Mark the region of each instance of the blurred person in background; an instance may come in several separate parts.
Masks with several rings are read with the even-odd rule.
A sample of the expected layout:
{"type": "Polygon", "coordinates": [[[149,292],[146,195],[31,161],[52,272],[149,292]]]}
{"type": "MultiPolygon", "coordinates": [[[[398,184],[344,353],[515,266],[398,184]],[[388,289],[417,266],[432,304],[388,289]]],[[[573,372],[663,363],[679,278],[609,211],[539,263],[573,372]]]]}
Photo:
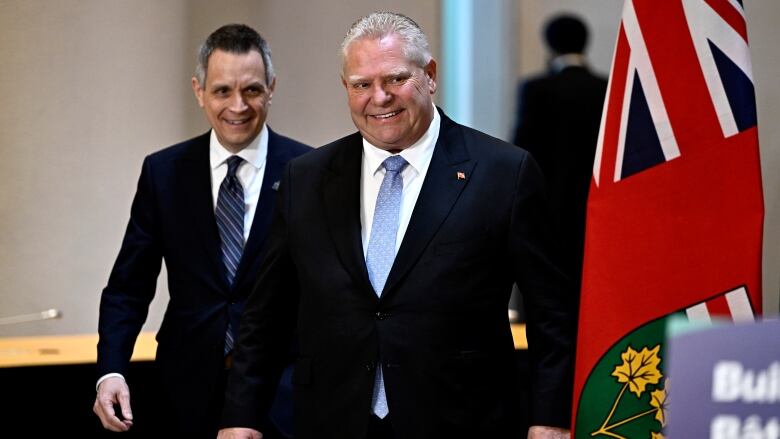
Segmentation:
{"type": "Polygon", "coordinates": [[[606,79],[595,73],[588,67],[585,51],[588,40],[588,30],[582,19],[569,13],[550,18],[544,27],[544,37],[549,55],[548,69],[545,73],[520,81],[517,94],[517,116],[512,143],[529,151],[535,158],[545,177],[553,213],[559,227],[558,245],[562,248],[564,270],[580,285],[584,245],[586,206],[607,84],[606,79]]]}

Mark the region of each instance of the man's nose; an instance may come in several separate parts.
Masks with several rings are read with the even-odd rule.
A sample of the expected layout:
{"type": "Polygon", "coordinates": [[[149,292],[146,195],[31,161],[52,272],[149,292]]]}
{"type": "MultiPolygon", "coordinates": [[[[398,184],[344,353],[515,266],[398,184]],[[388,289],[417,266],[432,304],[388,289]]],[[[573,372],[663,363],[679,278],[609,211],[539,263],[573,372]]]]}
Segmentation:
{"type": "Polygon", "coordinates": [[[235,93],[231,98],[230,103],[229,110],[235,112],[240,112],[244,111],[248,107],[246,101],[241,93],[235,93]]]}
{"type": "Polygon", "coordinates": [[[378,85],[374,87],[372,98],[375,104],[383,105],[388,103],[392,98],[392,94],[387,91],[384,85],[378,85]]]}

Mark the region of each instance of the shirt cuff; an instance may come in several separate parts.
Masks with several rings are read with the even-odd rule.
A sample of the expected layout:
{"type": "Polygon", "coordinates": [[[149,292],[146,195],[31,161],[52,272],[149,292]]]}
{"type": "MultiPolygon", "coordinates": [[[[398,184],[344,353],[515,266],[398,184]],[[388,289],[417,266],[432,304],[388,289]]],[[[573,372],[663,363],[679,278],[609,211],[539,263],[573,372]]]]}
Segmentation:
{"type": "Polygon", "coordinates": [[[116,373],[109,373],[105,375],[104,375],[98,379],[98,380],[95,387],[96,391],[97,391],[100,384],[108,378],[117,377],[121,378],[122,380],[126,380],[125,379],[122,374],[116,373]]]}

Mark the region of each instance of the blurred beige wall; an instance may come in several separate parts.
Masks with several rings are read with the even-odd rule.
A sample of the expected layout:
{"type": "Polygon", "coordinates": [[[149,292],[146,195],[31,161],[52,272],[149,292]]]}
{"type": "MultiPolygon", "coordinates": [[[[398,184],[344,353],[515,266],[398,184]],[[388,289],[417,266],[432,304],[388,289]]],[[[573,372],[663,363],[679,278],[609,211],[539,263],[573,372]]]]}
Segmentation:
{"type": "MultiPolygon", "coordinates": [[[[372,10],[395,10],[414,17],[430,37],[434,56],[439,56],[440,12],[439,0],[308,0],[223,1],[151,0],[0,0],[0,183],[0,317],[58,308],[64,313],[60,320],[0,326],[0,336],[15,335],[95,332],[97,325],[99,297],[119,248],[143,157],[151,152],[205,131],[208,127],[191,93],[190,82],[197,45],[208,33],[226,22],[244,22],[255,27],[270,41],[278,81],[269,122],[275,130],[317,146],[353,131],[340,81],[339,43],[351,22],[372,10]]],[[[780,112],[780,89],[773,81],[780,76],[780,62],[775,45],[780,2],[746,2],[758,101],[767,216],[764,279],[769,308],[777,310],[780,258],[780,203],[778,199],[780,156],[780,127],[772,117],[780,112]]],[[[517,0],[517,76],[542,69],[544,60],[538,27],[550,13],[564,9],[583,13],[595,32],[590,53],[595,69],[607,74],[623,0],[517,0]]],[[[146,329],[157,329],[167,299],[163,274],[146,329]]],[[[514,94],[515,83],[509,83],[507,91],[514,94]]]]}
{"type": "Polygon", "coordinates": [[[126,1],[0,1],[0,158],[0,315],[7,316],[57,308],[65,314],[60,320],[0,327],[1,335],[88,332],[96,331],[99,296],[121,241],[143,156],[192,133],[194,124],[189,121],[187,107],[192,105],[188,83],[192,62],[186,62],[190,29],[186,2],[126,1]]]}

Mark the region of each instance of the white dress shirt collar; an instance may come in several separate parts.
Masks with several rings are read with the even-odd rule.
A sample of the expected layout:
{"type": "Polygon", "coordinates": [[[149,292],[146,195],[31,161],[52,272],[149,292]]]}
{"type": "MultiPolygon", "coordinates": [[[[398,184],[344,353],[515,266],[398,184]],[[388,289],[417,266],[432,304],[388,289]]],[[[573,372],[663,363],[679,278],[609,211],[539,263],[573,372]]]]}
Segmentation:
{"type": "Polygon", "coordinates": [[[268,129],[266,124],[264,124],[258,136],[246,147],[236,154],[232,153],[223,146],[219,141],[214,130],[211,130],[210,141],[210,163],[212,170],[225,163],[227,159],[234,155],[239,156],[252,165],[257,169],[263,168],[266,160],[268,144],[268,129]]]}
{"type": "MultiPolygon", "coordinates": [[[[415,170],[418,175],[423,174],[429,165],[435,143],[438,137],[440,126],[440,117],[437,109],[434,107],[433,118],[428,128],[421,138],[411,146],[403,150],[399,153],[407,162],[411,168],[415,170]]],[[[363,138],[363,153],[369,170],[374,174],[381,169],[382,162],[393,154],[383,149],[378,148],[363,138]]]]}
{"type": "MultiPolygon", "coordinates": [[[[434,106],[434,116],[427,130],[419,140],[409,147],[403,150],[400,154],[409,164],[401,172],[403,187],[399,219],[399,226],[396,236],[396,251],[399,249],[409,223],[429,167],[439,135],[441,119],[438,111],[434,106]]],[[[361,167],[361,204],[360,208],[361,232],[364,254],[365,255],[370,237],[376,201],[381,184],[385,174],[382,162],[393,154],[378,148],[363,139],[363,151],[361,167]]]]}
{"type": "Polygon", "coordinates": [[[557,73],[569,67],[586,67],[587,65],[585,56],[581,54],[570,53],[568,54],[559,55],[552,59],[549,64],[553,72],[557,73]]]}
{"type": "Polygon", "coordinates": [[[246,147],[234,155],[221,145],[214,131],[211,132],[209,152],[210,156],[212,201],[215,209],[218,201],[220,186],[227,174],[228,168],[226,161],[230,156],[237,155],[244,159],[249,165],[242,165],[237,168],[236,175],[242,186],[245,200],[244,219],[244,240],[248,240],[257,206],[265,173],[265,168],[269,137],[267,125],[264,124],[258,136],[246,147]]]}

